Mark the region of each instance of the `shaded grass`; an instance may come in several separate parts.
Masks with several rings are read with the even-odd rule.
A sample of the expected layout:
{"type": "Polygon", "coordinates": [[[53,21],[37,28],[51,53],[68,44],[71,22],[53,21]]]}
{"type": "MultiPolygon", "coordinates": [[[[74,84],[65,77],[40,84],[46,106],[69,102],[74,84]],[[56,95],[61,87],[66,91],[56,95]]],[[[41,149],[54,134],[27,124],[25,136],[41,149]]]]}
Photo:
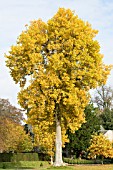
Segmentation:
{"type": "Polygon", "coordinates": [[[50,167],[49,163],[45,161],[20,161],[18,162],[0,162],[0,169],[39,169],[45,167],[46,168],[50,167]]]}

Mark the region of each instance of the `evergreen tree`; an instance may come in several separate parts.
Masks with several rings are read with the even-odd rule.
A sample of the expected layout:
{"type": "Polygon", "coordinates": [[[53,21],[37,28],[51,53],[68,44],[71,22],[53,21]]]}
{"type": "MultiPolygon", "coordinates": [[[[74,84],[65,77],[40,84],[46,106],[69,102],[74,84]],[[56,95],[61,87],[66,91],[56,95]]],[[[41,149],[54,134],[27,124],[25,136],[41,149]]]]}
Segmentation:
{"type": "Polygon", "coordinates": [[[99,130],[100,128],[99,120],[97,116],[97,110],[98,109],[94,108],[93,104],[89,104],[85,109],[84,114],[85,112],[85,116],[86,122],[82,124],[80,129],[76,131],[74,132],[76,133],[71,133],[71,132],[69,129],[67,132],[69,139],[69,143],[66,144],[65,150],[67,150],[69,155],[67,156],[76,155],[78,157],[83,156],[82,154],[86,152],[88,147],[89,147],[92,134],[93,134],[99,130]]]}

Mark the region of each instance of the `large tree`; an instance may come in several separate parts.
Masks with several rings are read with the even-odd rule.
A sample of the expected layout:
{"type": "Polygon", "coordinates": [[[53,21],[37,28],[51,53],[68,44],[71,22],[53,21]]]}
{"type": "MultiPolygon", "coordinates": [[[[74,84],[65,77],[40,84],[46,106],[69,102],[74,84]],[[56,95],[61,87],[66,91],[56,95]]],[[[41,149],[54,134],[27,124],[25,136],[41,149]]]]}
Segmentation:
{"type": "Polygon", "coordinates": [[[60,8],[56,14],[46,23],[40,19],[31,22],[29,26],[26,26],[26,30],[22,32],[18,38],[16,45],[12,46],[10,50],[8,55],[6,55],[7,60],[6,64],[10,69],[10,73],[16,83],[20,83],[21,89],[18,97],[20,105],[25,109],[28,109],[28,122],[33,125],[45,120],[49,123],[50,128],[56,125],[56,148],[55,165],[59,166],[63,164],[62,157],[62,140],[61,131],[62,127],[69,128],[73,131],[77,130],[85,120],[84,113],[84,109],[90,99],[88,93],[90,88],[95,88],[103,83],[105,83],[110,71],[111,67],[103,64],[102,59],[103,57],[100,53],[100,47],[98,42],[94,39],[98,31],[92,29],[90,24],[81,20],[69,9],[60,8]]]}

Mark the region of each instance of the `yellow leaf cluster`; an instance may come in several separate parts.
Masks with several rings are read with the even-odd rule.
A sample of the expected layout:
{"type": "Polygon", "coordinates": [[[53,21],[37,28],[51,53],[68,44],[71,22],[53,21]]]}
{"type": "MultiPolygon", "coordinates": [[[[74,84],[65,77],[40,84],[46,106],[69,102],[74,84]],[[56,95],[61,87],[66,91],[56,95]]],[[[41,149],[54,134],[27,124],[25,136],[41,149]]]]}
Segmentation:
{"type": "Polygon", "coordinates": [[[89,154],[89,158],[95,158],[95,156],[102,156],[106,158],[113,158],[113,151],[112,142],[111,142],[102,134],[98,134],[100,135],[94,135],[91,140],[91,144],[89,148],[88,147],[89,154]]]}
{"type": "MultiPolygon", "coordinates": [[[[45,121],[40,121],[38,124],[33,126],[33,131],[35,135],[34,146],[38,146],[41,149],[42,148],[44,152],[48,153],[49,155],[54,156],[55,148],[55,135],[56,137],[55,128],[55,123],[53,124],[54,123],[47,121],[49,122],[45,121]]],[[[67,139],[66,131],[64,127],[62,127],[62,147],[64,147],[65,142],[69,142],[68,137],[67,139]]]]}

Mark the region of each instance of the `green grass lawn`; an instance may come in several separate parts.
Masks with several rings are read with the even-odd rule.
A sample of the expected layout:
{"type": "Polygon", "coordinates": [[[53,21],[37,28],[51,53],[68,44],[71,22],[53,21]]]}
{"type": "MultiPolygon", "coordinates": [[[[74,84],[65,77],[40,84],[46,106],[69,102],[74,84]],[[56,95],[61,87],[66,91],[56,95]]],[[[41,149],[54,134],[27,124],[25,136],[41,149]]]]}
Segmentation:
{"type": "Polygon", "coordinates": [[[47,168],[50,170],[56,170],[54,169],[59,170],[113,170],[113,165],[93,165],[95,166],[91,165],[77,165],[73,166],[65,167],[59,168],[61,167],[57,168],[52,167],[54,168],[50,167],[52,168],[47,168]]]}
{"type": "MultiPolygon", "coordinates": [[[[50,168],[48,167],[49,168],[43,167],[33,169],[35,168],[31,169],[34,170],[32,169],[36,170],[113,170],[113,166],[111,165],[109,165],[105,166],[107,165],[99,166],[95,165],[97,166],[86,166],[72,167],[61,167],[57,168],[53,167],[50,168]]],[[[18,168],[14,168],[12,169],[5,169],[7,170],[19,170],[18,168]]],[[[23,169],[24,170],[30,170],[28,169],[23,169]]],[[[0,167],[0,170],[5,170],[3,169],[1,169],[0,167]]],[[[21,169],[21,167],[20,170],[23,170],[21,169]]]]}
{"type": "Polygon", "coordinates": [[[34,169],[39,170],[37,169],[42,169],[46,168],[46,170],[49,166],[50,168],[50,166],[49,162],[43,161],[20,161],[18,162],[0,162],[0,170],[3,169],[34,169]]]}
{"type": "Polygon", "coordinates": [[[20,170],[18,169],[23,170],[21,169],[26,170],[30,169],[33,170],[113,170],[113,165],[77,165],[62,167],[55,167],[49,166],[51,165],[47,162],[41,161],[21,161],[17,163],[0,163],[0,170],[5,170],[3,169],[9,170],[7,169],[12,170],[20,170]]]}

